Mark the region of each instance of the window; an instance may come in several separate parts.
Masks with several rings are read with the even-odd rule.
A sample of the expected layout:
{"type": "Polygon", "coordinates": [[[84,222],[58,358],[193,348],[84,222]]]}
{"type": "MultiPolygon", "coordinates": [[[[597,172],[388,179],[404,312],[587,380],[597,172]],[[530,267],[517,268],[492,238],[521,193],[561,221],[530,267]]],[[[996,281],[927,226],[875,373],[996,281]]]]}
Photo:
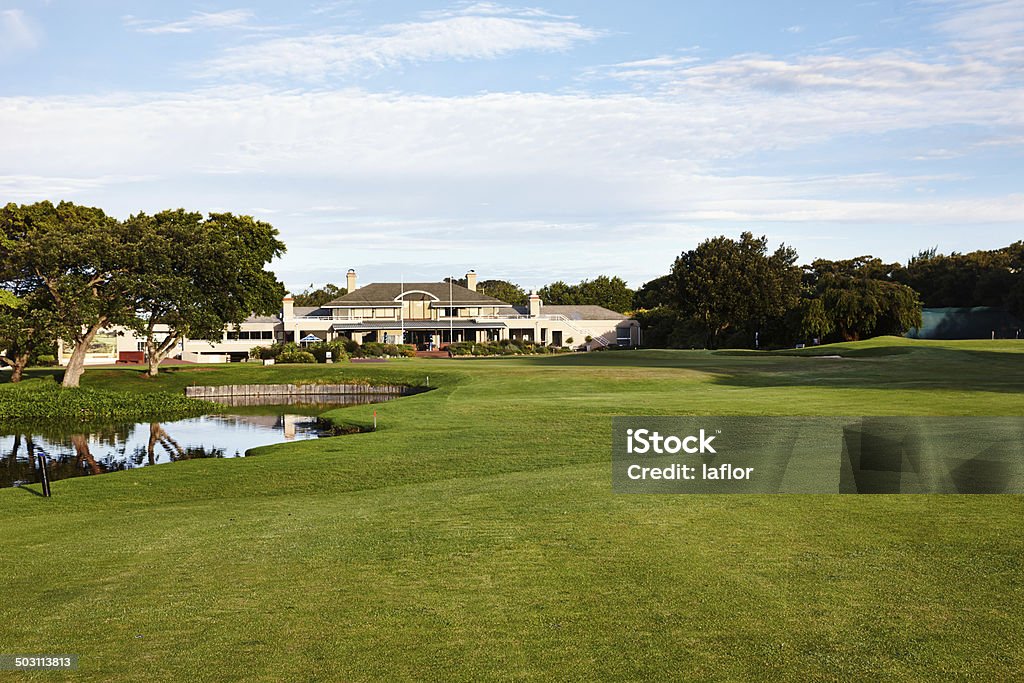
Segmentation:
{"type": "Polygon", "coordinates": [[[227,339],[233,341],[264,340],[274,340],[274,332],[271,330],[262,330],[260,331],[229,331],[227,334],[227,339]]]}

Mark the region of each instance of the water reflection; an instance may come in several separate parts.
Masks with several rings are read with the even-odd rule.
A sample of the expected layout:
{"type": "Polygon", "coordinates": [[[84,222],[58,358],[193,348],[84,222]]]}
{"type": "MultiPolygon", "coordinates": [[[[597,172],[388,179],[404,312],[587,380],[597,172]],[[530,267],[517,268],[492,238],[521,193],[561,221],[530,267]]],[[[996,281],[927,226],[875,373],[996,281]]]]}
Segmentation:
{"type": "Polygon", "coordinates": [[[234,409],[233,414],[206,415],[201,417],[168,422],[150,422],[121,425],[50,425],[0,429],[0,487],[39,482],[38,461],[39,450],[44,451],[49,459],[51,480],[97,474],[198,458],[243,457],[248,449],[288,441],[312,439],[336,433],[317,416],[325,410],[339,406],[336,402],[326,403],[264,406],[234,409]]]}

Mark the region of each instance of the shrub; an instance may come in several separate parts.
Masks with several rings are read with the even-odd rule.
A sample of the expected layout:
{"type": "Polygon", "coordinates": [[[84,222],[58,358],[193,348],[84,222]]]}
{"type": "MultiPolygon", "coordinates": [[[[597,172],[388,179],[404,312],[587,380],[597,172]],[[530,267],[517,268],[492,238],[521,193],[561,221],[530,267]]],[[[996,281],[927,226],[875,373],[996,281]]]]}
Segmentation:
{"type": "Polygon", "coordinates": [[[349,355],[346,349],[345,340],[337,340],[333,341],[316,343],[304,349],[313,355],[318,363],[326,363],[326,353],[331,352],[333,362],[341,362],[349,359],[349,355]]]}
{"type": "Polygon", "coordinates": [[[288,350],[280,352],[275,360],[278,363],[286,364],[291,363],[317,363],[316,359],[312,353],[302,350],[288,350]]]}
{"type": "Polygon", "coordinates": [[[118,391],[85,388],[61,388],[52,378],[27,380],[17,384],[0,384],[0,423],[11,425],[13,421],[30,420],[46,420],[49,424],[56,420],[79,421],[103,419],[133,421],[174,419],[196,416],[220,410],[216,404],[186,397],[179,393],[157,392],[118,391]]]}
{"type": "Polygon", "coordinates": [[[365,342],[359,348],[357,354],[360,357],[381,357],[384,355],[383,344],[376,342],[365,342]]]}
{"type": "Polygon", "coordinates": [[[36,363],[38,366],[49,367],[57,365],[57,361],[55,355],[45,354],[39,355],[36,359],[36,363]]]}

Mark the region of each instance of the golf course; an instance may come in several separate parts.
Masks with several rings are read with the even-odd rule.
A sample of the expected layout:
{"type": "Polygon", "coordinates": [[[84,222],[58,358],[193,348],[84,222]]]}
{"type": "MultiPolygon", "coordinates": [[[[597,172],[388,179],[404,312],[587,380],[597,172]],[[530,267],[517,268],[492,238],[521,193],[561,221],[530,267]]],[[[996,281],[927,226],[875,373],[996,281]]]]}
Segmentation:
{"type": "MultiPolygon", "coordinates": [[[[89,368],[81,379],[84,389],[181,395],[188,385],[305,382],[366,382],[430,386],[432,390],[385,403],[335,409],[325,416],[361,433],[268,446],[236,459],[199,459],[54,482],[52,498],[40,497],[38,484],[0,490],[1,575],[0,652],[78,654],[78,671],[6,673],[4,680],[148,681],[573,680],[1013,680],[1024,670],[1024,498],[1017,495],[613,495],[609,476],[611,420],[619,415],[939,415],[1024,416],[1024,341],[933,342],[883,338],[783,352],[645,350],[473,359],[411,359],[328,365],[185,365],[162,369],[155,379],[135,367],[89,368]]],[[[26,382],[48,382],[57,370],[28,369],[26,382]]]]}

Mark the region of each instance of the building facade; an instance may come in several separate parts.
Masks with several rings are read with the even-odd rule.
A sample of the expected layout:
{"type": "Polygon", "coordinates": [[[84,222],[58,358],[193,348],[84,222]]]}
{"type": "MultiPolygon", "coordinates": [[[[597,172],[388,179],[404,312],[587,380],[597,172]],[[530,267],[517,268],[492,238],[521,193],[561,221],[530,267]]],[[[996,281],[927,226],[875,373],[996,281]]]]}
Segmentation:
{"type": "MultiPolygon", "coordinates": [[[[424,351],[444,349],[450,342],[520,340],[546,345],[591,350],[612,345],[635,347],[642,343],[639,322],[600,306],[546,306],[536,294],[530,294],[528,306],[515,306],[477,291],[477,275],[472,270],[467,274],[465,287],[449,282],[413,283],[396,282],[372,283],[359,288],[355,270],[347,271],[347,294],[318,308],[296,307],[290,296],[284,297],[279,315],[248,318],[238,329],[227,329],[219,342],[184,339],[171,357],[192,362],[227,362],[245,360],[253,347],[291,341],[301,345],[344,338],[359,342],[409,343],[424,351]]],[[[89,363],[112,363],[142,352],[143,340],[127,329],[112,329],[98,335],[88,359],[89,363]]],[[[60,362],[66,362],[69,351],[63,349],[60,362]]]]}

